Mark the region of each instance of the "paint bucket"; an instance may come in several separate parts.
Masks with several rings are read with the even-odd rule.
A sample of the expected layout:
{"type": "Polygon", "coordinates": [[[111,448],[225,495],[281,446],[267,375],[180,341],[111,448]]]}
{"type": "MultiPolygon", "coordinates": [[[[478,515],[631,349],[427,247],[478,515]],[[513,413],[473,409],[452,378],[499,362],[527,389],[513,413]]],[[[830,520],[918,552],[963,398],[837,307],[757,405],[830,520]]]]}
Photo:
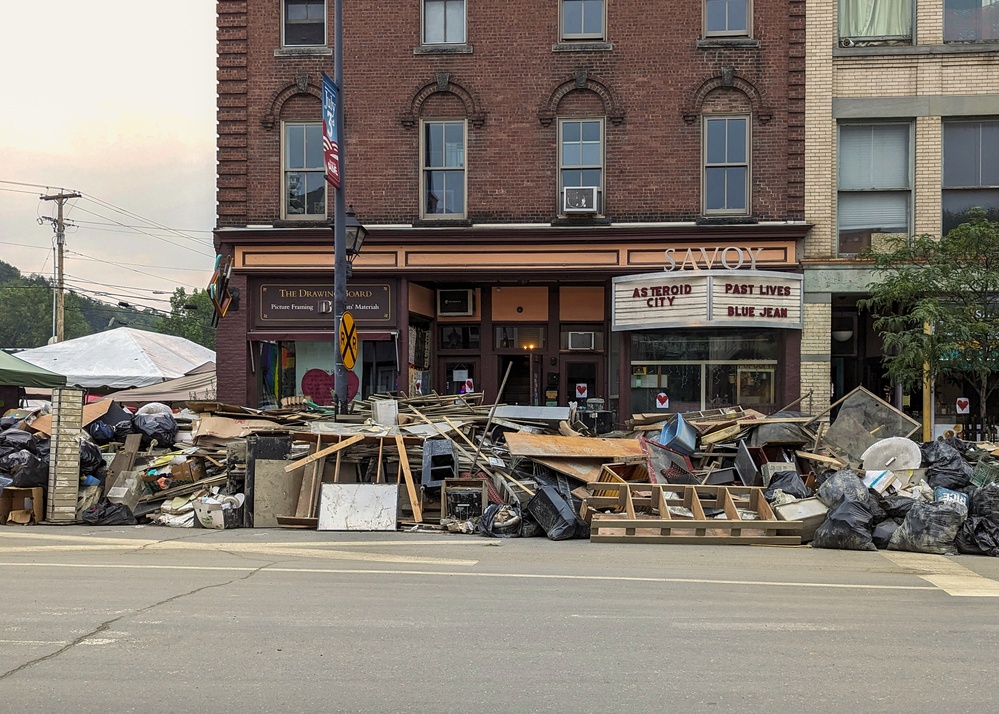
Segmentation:
{"type": "Polygon", "coordinates": [[[680,414],[674,414],[667,422],[662,429],[659,440],[660,444],[685,455],[690,455],[696,450],[697,432],[693,426],[684,420],[680,414]]]}

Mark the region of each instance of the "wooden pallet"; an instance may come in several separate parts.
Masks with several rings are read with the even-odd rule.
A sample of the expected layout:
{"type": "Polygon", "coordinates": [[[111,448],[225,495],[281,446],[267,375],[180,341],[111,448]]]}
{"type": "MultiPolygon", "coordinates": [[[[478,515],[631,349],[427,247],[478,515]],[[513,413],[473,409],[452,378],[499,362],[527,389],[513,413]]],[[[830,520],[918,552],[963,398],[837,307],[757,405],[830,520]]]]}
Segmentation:
{"type": "Polygon", "coordinates": [[[619,513],[593,513],[590,521],[591,533],[590,540],[594,542],[691,544],[764,544],[799,545],[803,522],[778,520],[763,495],[762,488],[730,486],[706,486],[671,484],[638,484],[597,482],[588,485],[591,490],[610,494],[588,498],[587,505],[598,510],[615,509],[619,513]],[[681,506],[692,512],[692,518],[670,514],[669,506],[681,506]],[[708,518],[706,510],[724,512],[725,519],[708,518]],[[743,518],[739,509],[755,513],[756,519],[743,518]]]}

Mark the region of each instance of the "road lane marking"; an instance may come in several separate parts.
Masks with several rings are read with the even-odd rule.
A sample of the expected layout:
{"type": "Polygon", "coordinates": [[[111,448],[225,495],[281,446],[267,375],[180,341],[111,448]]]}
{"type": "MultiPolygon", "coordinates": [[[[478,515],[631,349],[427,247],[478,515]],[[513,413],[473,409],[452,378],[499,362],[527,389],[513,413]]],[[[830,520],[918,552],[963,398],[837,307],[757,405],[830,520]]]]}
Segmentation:
{"type": "MultiPolygon", "coordinates": [[[[146,552],[191,550],[223,552],[260,555],[270,557],[313,557],[325,559],[399,564],[471,566],[477,564],[478,560],[443,558],[364,552],[358,552],[291,547],[280,544],[197,544],[175,545],[155,542],[149,546],[143,548],[146,552]]],[[[24,553],[67,552],[81,553],[88,552],[105,552],[109,551],[130,552],[137,550],[135,546],[115,545],[54,545],[52,546],[25,546],[0,548],[0,554],[15,555],[24,553]]]]}
{"type": "Polygon", "coordinates": [[[948,558],[947,556],[899,551],[882,551],[881,554],[888,560],[955,597],[999,597],[999,582],[978,574],[948,558]]]}
{"type": "Polygon", "coordinates": [[[480,572],[362,569],[305,568],[270,567],[260,568],[236,566],[206,566],[131,564],[35,563],[0,562],[0,567],[52,567],[56,568],[161,570],[230,571],[242,572],[259,570],[259,574],[284,573],[444,577],[453,578],[501,578],[537,580],[603,581],[669,584],[696,584],[831,589],[909,591],[935,591],[939,588],[931,586],[918,586],[764,581],[693,578],[671,578],[521,573],[484,573],[480,572]]]}
{"type": "MultiPolygon", "coordinates": [[[[236,541],[228,542],[193,540],[190,536],[171,539],[118,539],[106,537],[84,536],[69,536],[45,534],[34,535],[27,533],[21,534],[0,534],[0,545],[6,540],[44,540],[61,541],[68,546],[74,543],[87,543],[135,549],[159,545],[210,548],[216,549],[224,545],[264,547],[296,547],[300,546],[317,547],[365,547],[369,546],[388,547],[436,546],[452,545],[459,546],[486,546],[496,541],[480,539],[454,539],[398,541],[378,541],[374,540],[360,541],[269,541],[262,543],[236,541]]],[[[208,529],[199,534],[198,529],[193,529],[191,536],[210,536],[214,533],[208,529]]],[[[16,546],[9,546],[12,551],[16,546]]],[[[0,548],[0,552],[8,549],[0,548]]]]}

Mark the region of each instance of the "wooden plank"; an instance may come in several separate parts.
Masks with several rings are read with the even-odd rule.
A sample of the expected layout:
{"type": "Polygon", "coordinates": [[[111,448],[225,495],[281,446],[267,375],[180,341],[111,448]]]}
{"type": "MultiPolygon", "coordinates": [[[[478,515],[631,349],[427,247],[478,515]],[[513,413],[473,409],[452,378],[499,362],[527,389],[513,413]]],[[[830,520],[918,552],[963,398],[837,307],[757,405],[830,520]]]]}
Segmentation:
{"type": "Polygon", "coordinates": [[[295,516],[299,518],[316,518],[316,498],[322,478],[322,474],[325,464],[325,456],[321,456],[318,460],[313,461],[311,470],[304,476],[296,509],[295,516]]]}
{"type": "Polygon", "coordinates": [[[377,467],[376,474],[375,483],[382,483],[382,466],[384,442],[383,440],[379,439],[379,446],[377,460],[377,467]]]}
{"type": "Polygon", "coordinates": [[[312,463],[318,459],[326,457],[361,441],[366,437],[363,435],[354,435],[329,447],[324,448],[309,456],[294,462],[285,467],[285,471],[289,472],[312,463]]]}
{"type": "Polygon", "coordinates": [[[568,459],[533,457],[531,460],[548,468],[577,480],[587,482],[599,479],[604,461],[587,459],[568,459]]]}
{"type": "Polygon", "coordinates": [[[794,451],[797,457],[810,461],[814,461],[819,463],[831,465],[841,468],[847,465],[846,461],[833,457],[801,451],[794,451]]]}
{"type": "Polygon", "coordinates": [[[119,474],[125,471],[130,471],[134,469],[134,465],[141,445],[141,434],[130,434],[126,436],[123,450],[116,453],[114,458],[108,468],[108,473],[106,479],[106,483],[113,483],[115,477],[119,474]]]}
{"type": "Polygon", "coordinates": [[[418,523],[422,523],[422,510],[417,493],[403,439],[401,435],[394,437],[399,454],[399,460],[403,475],[405,479],[407,490],[414,519],[418,523]]]}
{"type": "Polygon", "coordinates": [[[305,518],[294,516],[276,516],[279,526],[285,528],[295,528],[316,530],[318,526],[318,517],[312,518],[305,518]]]}
{"type": "Polygon", "coordinates": [[[618,459],[624,457],[643,457],[640,443],[637,439],[617,438],[572,437],[530,434],[517,432],[512,432],[504,435],[512,456],[590,459],[599,458],[618,459]]]}

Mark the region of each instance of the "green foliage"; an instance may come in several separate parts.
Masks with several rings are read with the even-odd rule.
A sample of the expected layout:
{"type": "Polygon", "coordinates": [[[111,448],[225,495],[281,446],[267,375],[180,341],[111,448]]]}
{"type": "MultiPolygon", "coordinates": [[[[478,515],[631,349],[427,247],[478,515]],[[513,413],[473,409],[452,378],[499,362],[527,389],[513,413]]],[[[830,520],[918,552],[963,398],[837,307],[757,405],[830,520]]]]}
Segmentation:
{"type": "MultiPolygon", "coordinates": [[[[212,305],[206,291],[195,290],[187,296],[182,288],[178,288],[170,300],[172,309],[167,317],[160,311],[121,306],[98,301],[71,291],[66,293],[64,308],[64,333],[67,340],[121,326],[182,336],[214,350],[214,329],[211,325],[212,305]]],[[[17,268],[0,260],[0,347],[32,348],[46,345],[53,333],[53,288],[51,279],[39,275],[23,276],[17,268]]]]}
{"type": "Polygon", "coordinates": [[[999,385],[999,268],[999,223],[990,221],[981,209],[972,209],[968,220],[939,240],[927,235],[892,241],[883,250],[866,253],[873,262],[877,279],[868,286],[870,298],[861,302],[875,317],[874,326],[883,338],[887,373],[893,381],[909,388],[922,384],[925,373],[929,378],[971,383],[978,393],[983,420],[986,401],[999,385]]]}
{"type": "Polygon", "coordinates": [[[170,316],[160,317],[154,329],[161,333],[181,336],[210,349],[215,349],[215,330],[211,323],[213,306],[207,291],[194,289],[189,296],[183,288],[177,288],[170,299],[171,307],[170,316]]]}

